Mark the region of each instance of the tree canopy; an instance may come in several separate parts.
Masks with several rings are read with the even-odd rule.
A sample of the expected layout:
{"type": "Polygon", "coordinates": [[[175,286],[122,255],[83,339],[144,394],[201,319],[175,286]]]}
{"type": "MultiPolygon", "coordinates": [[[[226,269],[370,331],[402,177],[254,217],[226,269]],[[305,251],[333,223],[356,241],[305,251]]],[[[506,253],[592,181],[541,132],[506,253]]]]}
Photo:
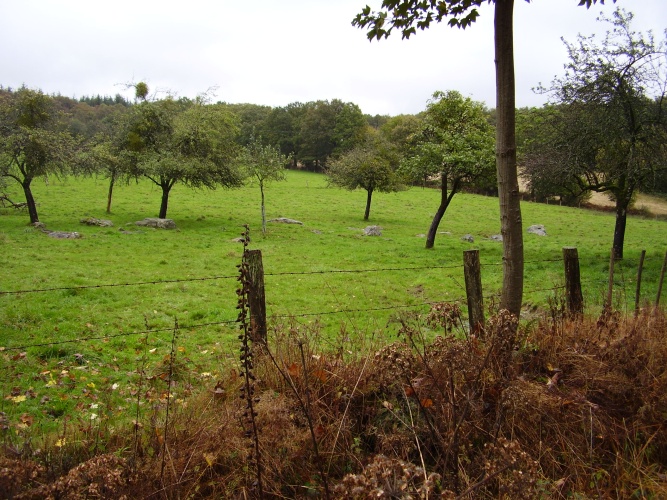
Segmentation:
{"type": "Polygon", "coordinates": [[[5,91],[0,92],[0,177],[12,179],[20,184],[24,193],[31,223],[39,222],[37,207],[31,188],[31,183],[35,178],[66,173],[74,167],[74,155],[76,148],[76,141],[67,130],[64,122],[55,107],[53,98],[37,90],[22,87],[15,92],[5,91]]]}
{"type": "Polygon", "coordinates": [[[361,188],[367,192],[366,207],[363,220],[369,220],[373,192],[394,192],[403,188],[403,180],[397,172],[399,157],[395,149],[383,136],[376,132],[369,132],[366,141],[343,154],[329,163],[327,170],[330,184],[350,190],[361,188]]]}
{"type": "Polygon", "coordinates": [[[420,130],[415,135],[416,142],[411,154],[402,162],[401,169],[415,181],[435,177],[440,178],[441,200],[427,234],[426,248],[433,247],[439,224],[455,194],[461,189],[463,183],[471,181],[494,170],[494,140],[493,131],[486,118],[483,104],[464,97],[457,91],[434,92],[433,98],[428,104],[420,130]]]}
{"type": "Polygon", "coordinates": [[[265,188],[268,183],[272,181],[281,181],[285,180],[285,175],[284,170],[289,161],[288,157],[282,154],[276,146],[262,144],[261,138],[252,137],[248,145],[244,147],[238,159],[245,173],[252,181],[257,182],[260,188],[261,198],[262,232],[266,234],[265,188]]]}
{"type": "Polygon", "coordinates": [[[233,187],[241,185],[243,176],[233,161],[237,153],[235,138],[238,130],[234,116],[221,105],[207,105],[199,99],[194,101],[166,99],[152,102],[145,101],[132,107],[123,126],[123,149],[127,154],[123,156],[124,168],[133,177],[145,177],[162,189],[162,199],[159,214],[160,219],[166,217],[170,190],[179,181],[191,188],[233,187]]]}
{"type": "Polygon", "coordinates": [[[664,101],[667,96],[667,40],[656,43],[651,33],[645,34],[633,32],[631,28],[632,14],[617,8],[611,19],[602,16],[599,20],[611,23],[613,27],[600,42],[594,37],[579,36],[576,43],[565,42],[570,60],[563,76],[555,79],[549,89],[543,89],[559,107],[550,117],[548,133],[534,146],[527,160],[537,164],[546,173],[557,171],[582,192],[589,191],[608,193],[616,206],[616,219],[613,246],[617,258],[622,258],[628,209],[637,190],[643,187],[649,187],[656,173],[667,168],[667,156],[664,145],[667,139],[664,101]]]}
{"type": "MultiPolygon", "coordinates": [[[[496,74],[496,106],[497,116],[496,139],[496,163],[501,223],[501,232],[503,236],[503,285],[500,306],[518,317],[521,309],[523,290],[523,238],[516,158],[515,119],[515,95],[513,31],[513,14],[514,0],[495,0],[494,39],[496,74]]],[[[368,5],[353,19],[352,24],[366,30],[369,40],[387,38],[395,28],[406,38],[415,34],[417,29],[423,30],[429,28],[432,23],[447,19],[450,26],[465,28],[477,19],[479,13],[477,9],[485,0],[382,0],[382,10],[375,12],[368,5]]],[[[598,0],[580,0],[579,5],[591,6],[598,0]]]]}

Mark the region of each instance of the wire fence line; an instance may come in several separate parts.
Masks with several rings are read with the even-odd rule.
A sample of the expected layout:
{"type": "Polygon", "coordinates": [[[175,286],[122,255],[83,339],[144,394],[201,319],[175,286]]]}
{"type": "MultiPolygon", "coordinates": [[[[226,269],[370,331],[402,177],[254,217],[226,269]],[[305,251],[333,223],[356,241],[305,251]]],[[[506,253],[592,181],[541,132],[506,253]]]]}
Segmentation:
{"type": "MultiPolygon", "coordinates": [[[[145,285],[156,285],[177,283],[198,282],[233,279],[238,279],[238,275],[219,275],[216,276],[132,282],[32,289],[9,291],[0,291],[0,296],[73,290],[80,290],[115,287],[127,287],[145,285]]],[[[298,276],[336,274],[353,274],[433,270],[462,269],[462,264],[441,266],[418,266],[356,269],[343,269],[308,271],[266,272],[264,276],[298,276]]],[[[127,332],[121,332],[99,335],[13,346],[0,346],[0,351],[20,351],[33,348],[111,339],[125,337],[155,334],[174,331],[174,326],[168,327],[127,332]]],[[[429,301],[410,304],[401,303],[378,307],[341,309],[298,313],[277,313],[268,315],[272,319],[287,319],[326,316],[341,314],[364,313],[432,306],[443,301],[429,301]]],[[[187,324],[178,326],[178,330],[189,330],[201,328],[230,325],[237,323],[236,319],[225,320],[203,323],[187,324]]],[[[565,285],[554,284],[550,286],[523,290],[525,294],[547,292],[555,292],[565,289],[565,285]]],[[[562,259],[544,259],[542,260],[527,261],[523,264],[562,263],[562,259]]],[[[592,284],[599,285],[606,284],[608,280],[596,279],[582,280],[582,284],[592,284]]],[[[501,296],[500,291],[484,295],[484,300],[497,299],[501,296]]],[[[466,296],[454,298],[448,298],[446,302],[466,302],[466,296]]],[[[502,266],[503,262],[483,263],[483,267],[502,266]]],[[[629,281],[623,276],[622,283],[629,281]]],[[[448,278],[456,278],[452,275],[448,278]]]]}

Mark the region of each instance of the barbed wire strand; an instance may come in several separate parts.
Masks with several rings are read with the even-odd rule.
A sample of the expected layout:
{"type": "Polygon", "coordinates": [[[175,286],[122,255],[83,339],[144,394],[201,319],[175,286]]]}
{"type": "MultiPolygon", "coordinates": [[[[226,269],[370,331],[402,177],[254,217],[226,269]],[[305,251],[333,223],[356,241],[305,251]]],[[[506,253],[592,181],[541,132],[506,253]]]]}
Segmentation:
{"type": "MultiPolygon", "coordinates": [[[[0,290],[0,295],[12,295],[60,291],[94,289],[118,287],[123,287],[147,285],[153,285],[221,280],[224,279],[236,279],[237,275],[225,275],[219,276],[163,280],[102,284],[61,287],[53,287],[34,289],[10,290],[0,290]]],[[[392,268],[375,268],[351,270],[328,270],[297,272],[287,272],[265,273],[264,276],[298,276],[328,274],[347,274],[381,272],[412,271],[417,270],[434,270],[463,268],[462,264],[457,265],[441,266],[424,266],[392,268]]],[[[542,260],[540,261],[530,261],[525,263],[561,262],[559,260],[542,260]]],[[[503,263],[486,263],[481,266],[499,266],[503,263]]]]}

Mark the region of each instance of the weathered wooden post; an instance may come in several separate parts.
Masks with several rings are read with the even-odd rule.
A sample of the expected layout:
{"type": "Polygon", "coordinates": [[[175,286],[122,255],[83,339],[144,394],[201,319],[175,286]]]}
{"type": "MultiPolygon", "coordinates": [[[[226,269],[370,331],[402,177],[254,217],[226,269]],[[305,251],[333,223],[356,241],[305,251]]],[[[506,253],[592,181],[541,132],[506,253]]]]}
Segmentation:
{"type": "Polygon", "coordinates": [[[565,277],[565,288],[567,308],[570,314],[574,316],[579,316],[583,314],[583,297],[581,287],[580,274],[580,270],[577,247],[563,247],[563,253],[565,277]]]}
{"type": "Polygon", "coordinates": [[[612,308],[612,305],[614,277],[615,251],[613,247],[612,247],[611,251],[609,269],[608,287],[606,300],[604,306],[604,312],[611,312],[612,308]]]}
{"type": "Polygon", "coordinates": [[[480,333],[484,330],[485,320],[484,316],[480,261],[479,256],[479,250],[468,250],[464,252],[464,272],[469,318],[470,332],[476,334],[480,333]]]}
{"type": "Polygon", "coordinates": [[[248,300],[250,312],[250,323],[253,341],[266,343],[267,339],[266,307],[265,300],[264,274],[263,269],[261,250],[247,250],[247,259],[250,284],[248,295],[248,300]]]}
{"type": "Polygon", "coordinates": [[[645,258],[646,250],[642,250],[639,263],[637,275],[636,291],[635,298],[635,312],[634,314],[636,318],[639,313],[640,294],[642,275],[644,262],[645,258]]]}
{"type": "Polygon", "coordinates": [[[659,281],[657,294],[655,306],[657,307],[659,306],[662,289],[663,284],[665,275],[665,273],[667,266],[667,251],[666,253],[663,262],[661,273],[659,281]]]}

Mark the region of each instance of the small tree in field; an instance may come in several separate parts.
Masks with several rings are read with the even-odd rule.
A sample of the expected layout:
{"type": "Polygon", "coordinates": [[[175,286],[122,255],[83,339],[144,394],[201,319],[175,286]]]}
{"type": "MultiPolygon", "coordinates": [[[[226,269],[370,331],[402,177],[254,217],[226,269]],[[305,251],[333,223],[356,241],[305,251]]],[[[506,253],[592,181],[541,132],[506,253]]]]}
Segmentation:
{"type": "Polygon", "coordinates": [[[260,140],[253,137],[249,145],[244,148],[239,158],[239,160],[246,175],[258,183],[260,188],[261,200],[262,232],[266,235],[265,186],[272,181],[281,181],[285,180],[284,170],[290,161],[288,157],[282,154],[278,148],[270,145],[263,145],[260,140]]]}
{"type": "Polygon", "coordinates": [[[38,91],[22,87],[15,92],[3,92],[0,96],[0,177],[14,180],[20,184],[23,190],[31,223],[39,222],[36,203],[30,185],[35,178],[66,173],[73,167],[75,141],[54,109],[52,98],[38,91]]]}
{"type": "Polygon", "coordinates": [[[494,171],[494,131],[487,121],[482,104],[463,97],[458,91],[434,92],[433,99],[429,102],[420,130],[415,134],[416,142],[413,151],[401,164],[401,169],[406,175],[415,180],[420,180],[431,177],[439,177],[441,186],[441,200],[427,234],[426,248],[433,248],[435,239],[440,222],[454,196],[466,182],[471,182],[480,177],[494,171]]]}
{"type": "Polygon", "coordinates": [[[664,101],[667,96],[667,41],[655,42],[651,33],[647,35],[631,31],[632,14],[617,8],[612,19],[600,17],[614,26],[599,43],[595,37],[579,36],[576,44],[565,42],[570,59],[564,76],[555,80],[547,91],[559,105],[559,116],[542,152],[546,167],[555,160],[559,163],[559,175],[578,184],[581,190],[608,193],[616,206],[616,220],[613,243],[616,258],[622,258],[628,209],[638,189],[648,186],[657,172],[666,168],[667,162],[664,145],[667,139],[664,101]]]}
{"type": "Polygon", "coordinates": [[[158,186],[163,193],[158,217],[166,218],[170,191],[176,183],[180,182],[192,188],[236,187],[241,185],[243,177],[234,160],[237,154],[235,139],[237,128],[233,117],[223,106],[206,104],[199,99],[193,101],[167,99],[153,102],[145,101],[133,107],[122,128],[122,155],[123,169],[132,177],[145,177],[158,186]]]}
{"type": "Polygon", "coordinates": [[[369,132],[369,137],[363,145],[356,147],[329,163],[327,170],[330,184],[350,190],[361,188],[367,192],[367,197],[364,220],[369,219],[372,196],[375,191],[384,192],[394,192],[403,188],[402,180],[396,171],[399,161],[399,157],[389,142],[380,135],[369,132]]]}

